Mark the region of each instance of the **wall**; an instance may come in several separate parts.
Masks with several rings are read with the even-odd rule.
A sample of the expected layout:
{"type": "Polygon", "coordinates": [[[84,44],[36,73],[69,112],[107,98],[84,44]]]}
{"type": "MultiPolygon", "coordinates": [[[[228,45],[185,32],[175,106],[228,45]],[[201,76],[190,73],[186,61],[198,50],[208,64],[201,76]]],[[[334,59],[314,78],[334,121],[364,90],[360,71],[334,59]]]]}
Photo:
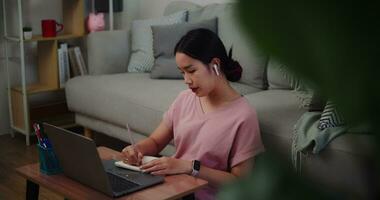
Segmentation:
{"type": "MultiPolygon", "coordinates": [[[[145,19],[158,17],[163,15],[164,9],[168,3],[175,1],[179,1],[177,0],[124,0],[123,4],[124,8],[122,13],[115,13],[115,17],[114,24],[115,29],[129,29],[132,20],[137,19],[145,19]]],[[[186,0],[200,5],[205,5],[215,3],[236,2],[236,0],[186,0]]]]}
{"type": "MultiPolygon", "coordinates": [[[[149,0],[139,0],[139,9],[140,13],[139,14],[139,18],[144,19],[153,18],[158,16],[162,16],[165,8],[167,4],[174,1],[179,1],[177,0],[153,0],[155,1],[149,0]]],[[[201,5],[205,5],[213,3],[235,2],[235,0],[189,0],[187,1],[192,2],[201,5]]]]}

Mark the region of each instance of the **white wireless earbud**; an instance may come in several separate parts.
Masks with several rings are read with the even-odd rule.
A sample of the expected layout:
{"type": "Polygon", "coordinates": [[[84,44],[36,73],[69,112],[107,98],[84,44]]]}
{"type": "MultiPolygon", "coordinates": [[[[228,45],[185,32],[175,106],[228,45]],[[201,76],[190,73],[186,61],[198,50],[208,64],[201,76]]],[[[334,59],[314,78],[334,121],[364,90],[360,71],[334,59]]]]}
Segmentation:
{"type": "Polygon", "coordinates": [[[214,64],[213,67],[217,76],[221,75],[219,73],[217,64],[214,64]]]}

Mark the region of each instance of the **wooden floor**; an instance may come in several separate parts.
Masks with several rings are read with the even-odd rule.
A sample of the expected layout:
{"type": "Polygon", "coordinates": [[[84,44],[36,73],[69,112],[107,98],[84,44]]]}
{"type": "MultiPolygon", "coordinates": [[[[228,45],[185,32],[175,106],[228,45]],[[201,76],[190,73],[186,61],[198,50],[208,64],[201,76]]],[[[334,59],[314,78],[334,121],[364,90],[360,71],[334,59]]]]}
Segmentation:
{"type": "MultiPolygon", "coordinates": [[[[9,135],[0,135],[0,200],[6,200],[10,199],[15,200],[25,200],[26,180],[17,174],[14,169],[21,166],[32,163],[38,162],[38,154],[36,145],[36,141],[35,137],[31,137],[31,145],[26,147],[25,142],[25,136],[16,133],[14,139],[9,135]]],[[[106,146],[119,151],[127,144],[123,142],[110,138],[102,134],[94,134],[94,139],[97,145],[106,146]]],[[[51,192],[44,188],[40,186],[40,193],[39,200],[63,200],[63,197],[51,192]]]]}

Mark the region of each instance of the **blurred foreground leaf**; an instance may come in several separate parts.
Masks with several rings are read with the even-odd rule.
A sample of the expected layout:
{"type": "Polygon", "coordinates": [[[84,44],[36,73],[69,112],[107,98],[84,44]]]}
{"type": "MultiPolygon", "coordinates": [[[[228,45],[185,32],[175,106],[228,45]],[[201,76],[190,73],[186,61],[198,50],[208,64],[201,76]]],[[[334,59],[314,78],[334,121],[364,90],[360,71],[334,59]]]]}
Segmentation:
{"type": "Polygon", "coordinates": [[[374,125],[380,124],[380,68],[378,58],[380,54],[380,1],[356,1],[350,0],[342,2],[337,0],[323,1],[311,1],[295,0],[287,1],[265,0],[241,0],[238,4],[238,12],[243,26],[255,42],[263,51],[276,58],[298,75],[306,79],[325,96],[334,99],[342,109],[345,118],[353,123],[358,122],[369,121],[374,125]]]}
{"type": "MultiPolygon", "coordinates": [[[[378,58],[380,54],[380,1],[340,1],[336,0],[324,1],[314,1],[294,0],[286,1],[264,0],[239,0],[237,12],[243,27],[250,37],[252,44],[256,44],[261,50],[288,67],[290,71],[304,79],[309,83],[326,98],[335,101],[347,122],[351,125],[368,124],[375,136],[376,155],[380,154],[380,136],[379,132],[380,116],[380,68],[378,58]]],[[[311,181],[304,181],[276,161],[275,156],[270,156],[258,162],[252,174],[248,177],[224,188],[219,195],[219,199],[313,199],[338,198],[330,194],[321,193],[321,188],[311,185],[311,181]]],[[[373,174],[378,185],[379,158],[377,158],[377,174],[373,174]]]]}

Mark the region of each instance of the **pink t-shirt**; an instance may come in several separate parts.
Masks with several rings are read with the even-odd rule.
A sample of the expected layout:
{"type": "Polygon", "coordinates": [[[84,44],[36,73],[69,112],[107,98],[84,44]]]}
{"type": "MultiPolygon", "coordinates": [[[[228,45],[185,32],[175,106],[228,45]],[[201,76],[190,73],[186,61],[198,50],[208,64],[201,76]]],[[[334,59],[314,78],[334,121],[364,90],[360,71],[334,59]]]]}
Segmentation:
{"type": "MultiPolygon", "coordinates": [[[[208,113],[204,113],[201,106],[199,98],[190,90],[186,90],[181,92],[164,115],[163,119],[168,128],[172,129],[174,138],[174,144],[176,148],[175,158],[187,160],[200,160],[202,165],[215,169],[224,171],[228,171],[233,167],[246,160],[253,157],[264,150],[260,134],[257,116],[255,110],[252,108],[244,97],[239,98],[228,104],[214,111],[208,113]]],[[[209,186],[206,188],[195,193],[197,199],[215,199],[215,195],[217,191],[216,187],[209,186]]]]}

